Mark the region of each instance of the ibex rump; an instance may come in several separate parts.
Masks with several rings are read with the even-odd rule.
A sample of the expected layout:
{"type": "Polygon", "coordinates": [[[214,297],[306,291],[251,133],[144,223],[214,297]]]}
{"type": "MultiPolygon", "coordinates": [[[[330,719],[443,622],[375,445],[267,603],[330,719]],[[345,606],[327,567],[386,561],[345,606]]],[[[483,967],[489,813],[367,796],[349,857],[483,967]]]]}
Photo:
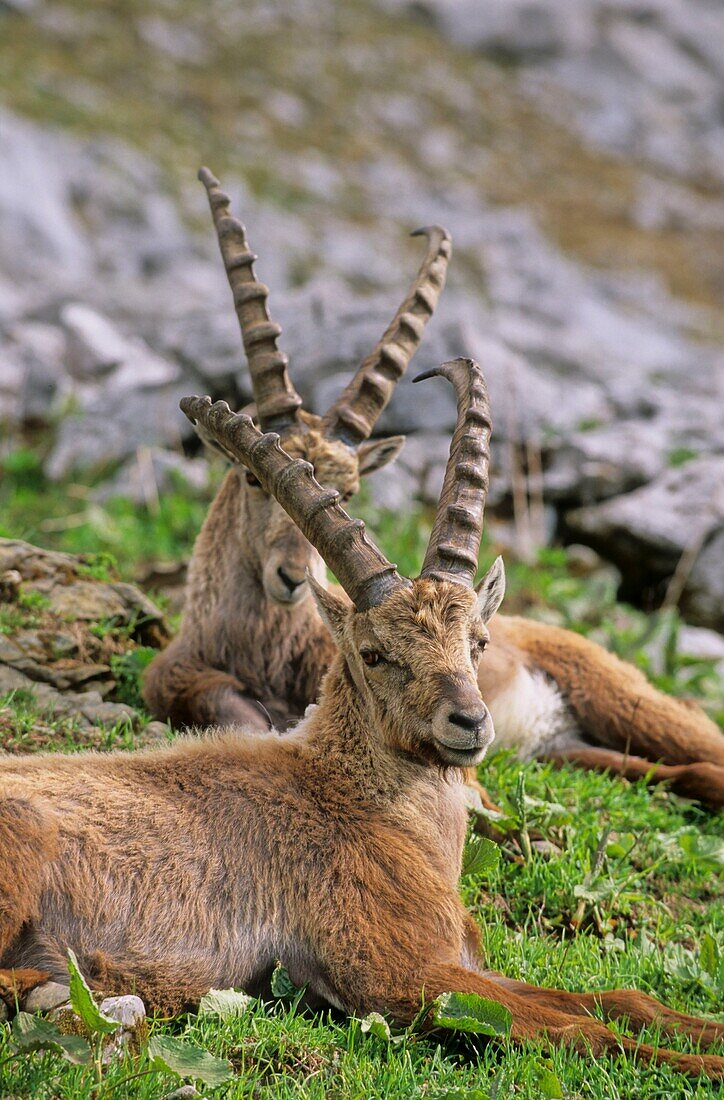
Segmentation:
{"type": "Polygon", "coordinates": [[[0,831],[11,843],[0,847],[0,965],[42,967],[59,977],[68,946],[106,990],[135,988],[153,1006],[170,1010],[195,1001],[211,986],[263,989],[277,958],[314,997],[354,1014],[389,1010],[399,1022],[410,1022],[426,1000],[448,990],[474,992],[503,1003],[512,1012],[512,1042],[536,1038],[597,1054],[624,1050],[647,1062],[665,1062],[685,1073],[724,1077],[724,1057],[659,1049],[616,1034],[589,1014],[600,1007],[608,1018],[625,1017],[637,1031],[651,1022],[709,1045],[724,1035],[724,1026],[671,1011],[650,997],[630,990],[585,994],[541,989],[478,969],[479,933],[456,893],[466,821],[459,766],[479,763],[493,737],[492,721],[478,689],[476,671],[486,640],[486,623],[501,601],[505,584],[500,561],[473,590],[487,482],[490,426],[486,388],[477,364],[461,359],[440,369],[455,384],[460,408],[437,519],[420,578],[404,579],[338,505],[338,494],[317,484],[310,466],[285,454],[276,435],[259,433],[250,419],[199,397],[185,400],[185,411],[236,455],[283,505],[340,580],[348,601],[310,580],[315,600],[339,648],[323,684],[318,706],[285,738],[232,731],[154,752],[6,760],[0,763],[0,831]]]}
{"type": "MultiPolygon", "coordinates": [[[[305,582],[305,569],[323,583],[324,563],[280,506],[242,466],[229,471],[197,540],[189,571],[185,612],[179,634],[147,670],[144,695],[154,715],[180,725],[203,726],[242,721],[268,729],[267,713],[280,730],[299,717],[318,696],[321,680],[336,651],[305,582]]],[[[524,757],[545,757],[606,769],[624,775],[668,780],[681,792],[715,806],[724,805],[724,737],[701,710],[653,689],[640,672],[572,632],[518,618],[497,616],[490,625],[490,653],[480,672],[480,687],[495,719],[498,745],[513,747],[524,757]]],[[[322,418],[305,411],[288,375],[286,357],[276,348],[281,329],[268,319],[267,288],[256,280],[243,226],[229,214],[229,200],[207,169],[199,173],[206,187],[240,323],[262,430],[278,431],[289,454],[312,462],[319,483],[337,489],[346,502],[358,491],[360,477],[394,459],[405,440],[401,437],[369,442],[375,424],[416,349],[443,288],[451,248],[449,235],[437,226],[426,229],[428,251],[410,291],[382,337],[339,398],[322,418]]]]}

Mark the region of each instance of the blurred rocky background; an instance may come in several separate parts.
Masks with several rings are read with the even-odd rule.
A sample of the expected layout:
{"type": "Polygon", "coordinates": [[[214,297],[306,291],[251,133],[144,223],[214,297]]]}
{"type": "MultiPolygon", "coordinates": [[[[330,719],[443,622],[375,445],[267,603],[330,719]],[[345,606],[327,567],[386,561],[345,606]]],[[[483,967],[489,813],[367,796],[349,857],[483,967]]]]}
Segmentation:
{"type": "MultiPolygon", "coordinates": [[[[204,391],[240,406],[250,399],[237,326],[196,168],[205,162],[219,175],[248,231],[297,386],[312,409],[322,411],[382,331],[420,261],[421,245],[407,234],[422,223],[442,222],[454,236],[449,284],[410,375],[459,353],[479,358],[489,380],[495,421],[492,530],[525,560],[549,543],[584,544],[620,570],[620,595],[646,608],[677,603],[692,624],[724,630],[724,374],[720,339],[723,319],[724,23],[716,0],[197,0],[0,0],[0,472],[13,477],[14,517],[26,475],[49,500],[59,486],[77,497],[76,513],[35,522],[34,504],[24,530],[0,513],[0,534],[42,543],[74,522],[103,524],[107,501],[121,498],[152,512],[179,480],[202,495],[215,477],[177,408],[180,395],[204,391]]],[[[402,459],[371,486],[374,504],[403,512],[415,501],[435,502],[455,414],[450,396],[434,383],[413,388],[401,383],[379,431],[410,433],[402,459]]]]}

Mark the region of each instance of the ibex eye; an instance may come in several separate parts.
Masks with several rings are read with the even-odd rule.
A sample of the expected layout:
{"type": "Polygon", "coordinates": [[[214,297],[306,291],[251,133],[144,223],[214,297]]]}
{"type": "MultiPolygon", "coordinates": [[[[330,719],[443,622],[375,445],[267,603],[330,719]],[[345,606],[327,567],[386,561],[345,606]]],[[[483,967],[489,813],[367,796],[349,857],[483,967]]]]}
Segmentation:
{"type": "Polygon", "coordinates": [[[256,487],[260,487],[260,482],[250,471],[246,471],[246,481],[249,486],[256,487]]]}
{"type": "Polygon", "coordinates": [[[376,666],[380,661],[380,654],[375,651],[369,650],[362,650],[361,655],[364,662],[367,666],[372,667],[376,666]]]}

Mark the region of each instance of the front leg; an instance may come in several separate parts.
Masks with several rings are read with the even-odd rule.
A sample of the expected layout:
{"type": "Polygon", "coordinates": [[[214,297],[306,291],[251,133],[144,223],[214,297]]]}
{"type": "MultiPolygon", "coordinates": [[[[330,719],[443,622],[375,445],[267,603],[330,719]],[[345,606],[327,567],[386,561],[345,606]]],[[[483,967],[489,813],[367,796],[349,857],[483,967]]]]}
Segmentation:
{"type": "Polygon", "coordinates": [[[532,1004],[542,1002],[568,1015],[579,1016],[592,1016],[599,1011],[607,1021],[623,1020],[631,1030],[638,1032],[649,1026],[655,1026],[668,1035],[682,1034],[707,1047],[724,1040],[724,1024],[678,1012],[669,1008],[653,997],[634,989],[617,989],[591,993],[583,993],[539,987],[486,970],[485,976],[492,979],[496,985],[518,995],[532,1004]]]}
{"type": "Polygon", "coordinates": [[[585,1055],[594,1055],[626,1053],[645,1064],[668,1064],[681,1073],[694,1076],[703,1075],[717,1080],[724,1079],[724,1058],[713,1055],[685,1054],[663,1048],[657,1048],[616,1034],[598,1020],[584,1015],[578,1017],[561,1010],[557,991],[528,987],[523,995],[490,977],[459,966],[431,964],[421,969],[417,980],[397,982],[388,980],[387,987],[369,992],[367,1001],[360,1011],[390,1011],[399,1023],[408,1024],[418,1015],[423,999],[428,1003],[444,992],[471,992],[503,1004],[512,1015],[510,1039],[514,1044],[543,1041],[553,1046],[567,1047],[585,1055]]]}
{"type": "Polygon", "coordinates": [[[153,715],[162,720],[169,720],[177,727],[197,727],[202,729],[212,726],[239,725],[248,729],[266,732],[271,728],[271,721],[265,709],[254,697],[247,693],[243,684],[230,674],[204,664],[201,659],[188,656],[175,640],[151,662],[144,676],[143,696],[153,715]]]}

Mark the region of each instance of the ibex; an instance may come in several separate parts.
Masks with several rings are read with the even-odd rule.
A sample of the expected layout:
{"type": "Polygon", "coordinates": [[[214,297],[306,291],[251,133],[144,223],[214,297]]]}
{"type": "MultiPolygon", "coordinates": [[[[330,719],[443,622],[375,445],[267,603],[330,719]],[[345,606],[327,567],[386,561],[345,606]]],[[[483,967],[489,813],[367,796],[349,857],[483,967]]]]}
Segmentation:
{"type": "Polygon", "coordinates": [[[264,991],[277,958],[312,1000],[354,1014],[388,1010],[399,1023],[411,1022],[425,1002],[446,991],[472,992],[505,1004],[512,1016],[511,1041],[541,1039],[597,1055],[625,1051],[646,1062],[669,1064],[682,1072],[724,1078],[724,1057],[659,1049],[615,1033],[591,1014],[626,1020],[637,1031],[650,1023],[708,1046],[724,1036],[724,1025],[674,1012],[645,994],[624,990],[591,994],[542,989],[481,969],[479,932],[456,892],[466,823],[459,768],[480,762],[493,737],[493,723],[478,686],[477,669],[487,637],[486,624],[502,600],[505,577],[499,560],[474,589],[488,475],[490,423],[486,388],[477,364],[461,359],[440,368],[458,393],[458,419],[433,532],[419,579],[403,578],[340,506],[338,491],[320,486],[309,463],[285,453],[275,433],[260,433],[249,418],[207,398],[184,399],[187,414],[243,464],[296,523],[339,580],[347,599],[329,591],[312,576],[307,583],[338,649],[322,684],[318,705],[285,737],[233,729],[154,751],[6,759],[0,762],[0,966],[41,968],[60,978],[67,948],[72,948],[97,985],[109,991],[135,989],[151,1006],[170,1012],[197,1001],[210,986],[264,991]]]}
{"type": "MultiPolygon", "coordinates": [[[[298,719],[317,697],[323,675],[336,650],[310,595],[307,570],[322,584],[326,575],[320,556],[251,472],[236,465],[228,474],[210,510],[195,547],[189,571],[184,617],[178,636],[149,667],[144,694],[152,713],[179,725],[198,726],[244,722],[268,728],[268,714],[279,729],[298,719]]],[[[498,746],[515,747],[523,758],[544,757],[609,770],[625,776],[669,780],[677,791],[716,806],[724,805],[724,737],[699,708],[657,692],[639,671],[575,633],[525,619],[497,616],[490,625],[491,649],[480,673],[480,687],[495,720],[498,746]]],[[[376,422],[417,347],[442,290],[451,249],[449,233],[438,227],[426,228],[428,251],[411,289],[380,340],[336,402],[322,418],[305,411],[290,380],[285,356],[276,348],[281,329],[268,318],[267,288],[256,279],[243,225],[229,214],[229,200],[207,168],[199,174],[205,185],[242,332],[261,429],[279,431],[288,453],[312,462],[319,483],[336,488],[346,502],[358,491],[360,477],[394,459],[405,440],[401,436],[369,442],[376,422]]]]}

